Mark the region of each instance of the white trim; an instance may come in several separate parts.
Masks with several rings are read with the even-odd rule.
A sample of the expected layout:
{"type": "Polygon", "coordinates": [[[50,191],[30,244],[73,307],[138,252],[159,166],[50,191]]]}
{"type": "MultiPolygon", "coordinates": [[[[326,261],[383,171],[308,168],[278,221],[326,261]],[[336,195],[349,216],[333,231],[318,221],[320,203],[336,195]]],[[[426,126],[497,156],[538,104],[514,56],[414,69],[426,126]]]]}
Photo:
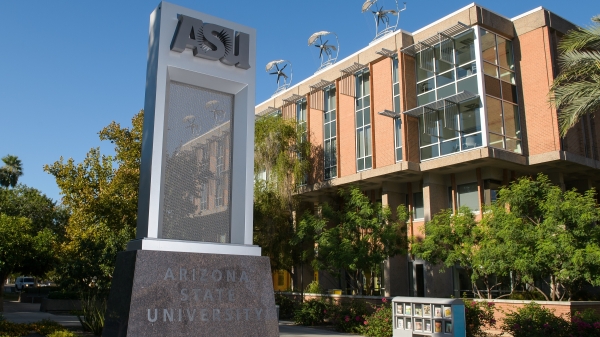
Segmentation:
{"type": "Polygon", "coordinates": [[[211,243],[205,242],[195,242],[179,240],[173,240],[149,238],[144,238],[130,241],[127,246],[127,251],[138,250],[148,250],[159,251],[180,252],[199,253],[212,254],[235,255],[254,256],[261,256],[261,247],[253,245],[211,243]]]}
{"type": "Polygon", "coordinates": [[[521,18],[529,15],[540,10],[546,10],[542,5],[531,10],[516,16],[509,20],[513,21],[517,20],[521,18]]]}

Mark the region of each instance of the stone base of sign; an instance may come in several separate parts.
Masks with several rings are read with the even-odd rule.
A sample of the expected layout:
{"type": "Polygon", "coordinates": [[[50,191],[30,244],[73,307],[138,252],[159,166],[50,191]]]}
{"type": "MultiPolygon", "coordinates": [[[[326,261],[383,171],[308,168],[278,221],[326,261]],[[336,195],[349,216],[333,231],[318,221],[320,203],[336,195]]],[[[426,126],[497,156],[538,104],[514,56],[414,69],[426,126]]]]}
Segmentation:
{"type": "Polygon", "coordinates": [[[269,257],[173,252],[139,250],[118,253],[117,261],[106,313],[103,335],[107,337],[195,336],[262,337],[279,336],[269,257]]]}

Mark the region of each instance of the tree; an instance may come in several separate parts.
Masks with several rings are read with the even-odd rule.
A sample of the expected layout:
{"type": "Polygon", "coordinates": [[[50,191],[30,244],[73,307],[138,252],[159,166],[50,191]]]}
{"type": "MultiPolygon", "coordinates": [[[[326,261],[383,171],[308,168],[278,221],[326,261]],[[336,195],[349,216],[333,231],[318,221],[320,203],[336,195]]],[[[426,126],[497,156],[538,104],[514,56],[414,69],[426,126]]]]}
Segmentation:
{"type": "Polygon", "coordinates": [[[494,242],[488,229],[478,224],[472,211],[467,207],[461,207],[455,214],[452,209],[442,210],[424,225],[424,238],[412,238],[411,252],[417,256],[431,263],[440,265],[443,272],[445,268],[460,266],[470,275],[473,292],[481,298],[485,297],[477,287],[477,281],[482,281],[486,288],[487,297],[492,298],[492,290],[502,284],[500,282],[492,283],[492,275],[499,276],[507,275],[511,269],[506,268],[502,261],[498,261],[497,256],[501,251],[494,242]]]}
{"type": "Polygon", "coordinates": [[[8,188],[9,186],[13,188],[17,185],[19,177],[23,175],[23,170],[21,160],[16,156],[12,155],[8,155],[2,158],[5,165],[0,168],[0,185],[8,188]]]}
{"type": "Polygon", "coordinates": [[[552,104],[558,109],[558,118],[561,135],[565,136],[570,128],[574,126],[582,115],[594,113],[600,111],[600,16],[592,17],[593,25],[586,28],[578,28],[567,33],[559,42],[558,49],[560,53],[559,60],[561,70],[550,89],[550,96],[552,104]]]}
{"type": "Polygon", "coordinates": [[[300,212],[301,202],[293,196],[298,190],[299,184],[309,172],[310,168],[309,158],[311,145],[305,138],[305,130],[298,125],[295,120],[287,119],[277,116],[265,116],[257,119],[255,125],[255,155],[254,170],[257,177],[264,171],[267,179],[255,178],[253,219],[254,225],[254,242],[263,248],[263,254],[270,257],[272,270],[285,270],[294,275],[293,265],[301,264],[302,250],[292,244],[299,241],[293,239],[296,231],[295,224],[295,214],[300,212]]]}
{"type": "Polygon", "coordinates": [[[498,256],[516,272],[528,286],[539,291],[549,300],[560,300],[571,295],[580,282],[586,281],[594,285],[600,285],[600,227],[596,226],[600,218],[600,208],[596,200],[596,193],[593,189],[581,194],[575,190],[563,191],[557,186],[552,184],[546,176],[539,174],[536,179],[522,178],[499,191],[499,198],[490,210],[484,214],[482,221],[492,232],[498,246],[502,246],[503,254],[498,256]],[[533,284],[536,279],[545,281],[551,287],[549,296],[533,284]]]}
{"type": "MultiPolygon", "coordinates": [[[[10,216],[0,213],[0,249],[0,279],[4,281],[11,273],[17,272],[25,274],[38,276],[42,275],[50,269],[53,265],[55,255],[53,250],[55,241],[55,235],[48,229],[36,231],[30,220],[24,217],[16,217],[10,216]]],[[[3,312],[3,301],[2,299],[4,291],[0,291],[0,312],[3,312]]]]}
{"type": "Polygon", "coordinates": [[[58,268],[59,273],[63,278],[62,282],[74,288],[86,291],[92,286],[97,290],[106,293],[110,288],[117,252],[125,249],[126,243],[135,237],[135,229],[137,218],[137,206],[143,118],[143,110],[132,118],[132,128],[124,128],[114,121],[99,132],[100,139],[109,141],[115,145],[115,156],[101,155],[98,148],[90,150],[83,162],[76,164],[72,158],[65,162],[63,158],[51,165],[46,165],[43,169],[55,177],[62,194],[62,203],[70,213],[65,235],[65,241],[61,246],[61,261],[58,268]]]}
{"type": "Polygon", "coordinates": [[[68,212],[63,206],[57,206],[55,202],[40,191],[34,188],[20,184],[11,189],[0,189],[0,213],[10,216],[30,218],[33,227],[38,231],[48,228],[61,237],[64,232],[64,227],[68,218],[68,212]]]}
{"type": "Polygon", "coordinates": [[[398,206],[395,218],[389,208],[378,203],[374,203],[356,187],[351,187],[347,189],[340,189],[339,193],[342,199],[342,204],[336,209],[327,204],[323,205],[323,218],[319,218],[307,213],[302,220],[301,228],[312,228],[317,246],[316,257],[313,262],[314,269],[325,270],[337,275],[341,269],[348,271],[355,287],[362,294],[365,289],[365,285],[362,281],[362,277],[366,275],[368,288],[372,289],[371,277],[372,271],[388,257],[406,253],[407,245],[406,228],[405,224],[408,219],[409,214],[404,205],[398,206]]]}

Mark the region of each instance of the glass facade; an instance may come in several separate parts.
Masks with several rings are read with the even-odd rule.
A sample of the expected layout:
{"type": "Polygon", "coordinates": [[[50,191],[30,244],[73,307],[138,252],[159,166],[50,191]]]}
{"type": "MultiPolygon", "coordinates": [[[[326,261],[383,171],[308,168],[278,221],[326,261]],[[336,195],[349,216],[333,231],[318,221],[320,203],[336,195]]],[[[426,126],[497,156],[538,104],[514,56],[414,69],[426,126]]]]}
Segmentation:
{"type": "MultiPolygon", "coordinates": [[[[400,93],[399,86],[398,63],[398,59],[396,56],[392,61],[393,102],[393,108],[394,112],[399,113],[401,109],[400,108],[400,93]]],[[[394,133],[395,153],[395,157],[396,161],[402,161],[402,148],[401,125],[401,121],[399,117],[394,120],[394,133]]]]}
{"type": "Polygon", "coordinates": [[[515,69],[512,42],[494,33],[481,29],[480,35],[485,88],[489,139],[489,146],[499,148],[518,153],[522,153],[521,140],[521,135],[517,91],[515,80],[515,69]]]}
{"type": "Polygon", "coordinates": [[[337,138],[336,119],[336,87],[332,87],[324,90],[324,160],[324,179],[327,180],[337,177],[337,146],[336,142],[337,138]]]}
{"type": "Polygon", "coordinates": [[[356,133],[356,147],[357,171],[367,170],[372,168],[372,150],[371,127],[370,100],[370,73],[367,71],[356,74],[356,98],[355,111],[356,133]]]}
{"type": "MultiPolygon", "coordinates": [[[[417,72],[417,101],[420,106],[466,91],[479,94],[478,73],[476,55],[476,32],[472,29],[423,50],[416,54],[417,72]]],[[[421,161],[482,146],[481,118],[480,113],[479,100],[473,99],[472,101],[464,102],[459,105],[449,105],[444,109],[438,110],[428,110],[419,117],[420,131],[420,149],[421,161]]]]}

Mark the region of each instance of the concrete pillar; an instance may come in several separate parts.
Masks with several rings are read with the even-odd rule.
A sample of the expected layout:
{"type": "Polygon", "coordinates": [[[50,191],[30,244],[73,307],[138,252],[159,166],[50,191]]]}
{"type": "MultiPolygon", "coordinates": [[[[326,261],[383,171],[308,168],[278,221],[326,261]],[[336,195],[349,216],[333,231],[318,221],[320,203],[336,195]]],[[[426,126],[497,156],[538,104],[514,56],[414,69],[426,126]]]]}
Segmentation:
{"type": "MultiPolygon", "coordinates": [[[[408,260],[406,255],[397,256],[391,257],[384,261],[384,267],[383,271],[384,275],[384,280],[383,285],[385,289],[385,296],[408,296],[408,287],[409,285],[407,272],[408,270],[408,260]]],[[[382,190],[382,205],[390,207],[392,214],[396,215],[396,210],[398,206],[405,203],[406,198],[406,194],[399,191],[398,187],[391,184],[383,184],[385,185],[382,190]]]]}
{"type": "MultiPolygon", "coordinates": [[[[448,188],[444,180],[444,176],[439,174],[425,173],[423,177],[424,213],[424,217],[426,222],[431,220],[435,214],[444,209],[448,208],[448,188]]],[[[424,261],[424,291],[426,297],[447,297],[453,293],[453,279],[451,269],[447,268],[445,273],[441,273],[439,267],[424,261]]]]}

